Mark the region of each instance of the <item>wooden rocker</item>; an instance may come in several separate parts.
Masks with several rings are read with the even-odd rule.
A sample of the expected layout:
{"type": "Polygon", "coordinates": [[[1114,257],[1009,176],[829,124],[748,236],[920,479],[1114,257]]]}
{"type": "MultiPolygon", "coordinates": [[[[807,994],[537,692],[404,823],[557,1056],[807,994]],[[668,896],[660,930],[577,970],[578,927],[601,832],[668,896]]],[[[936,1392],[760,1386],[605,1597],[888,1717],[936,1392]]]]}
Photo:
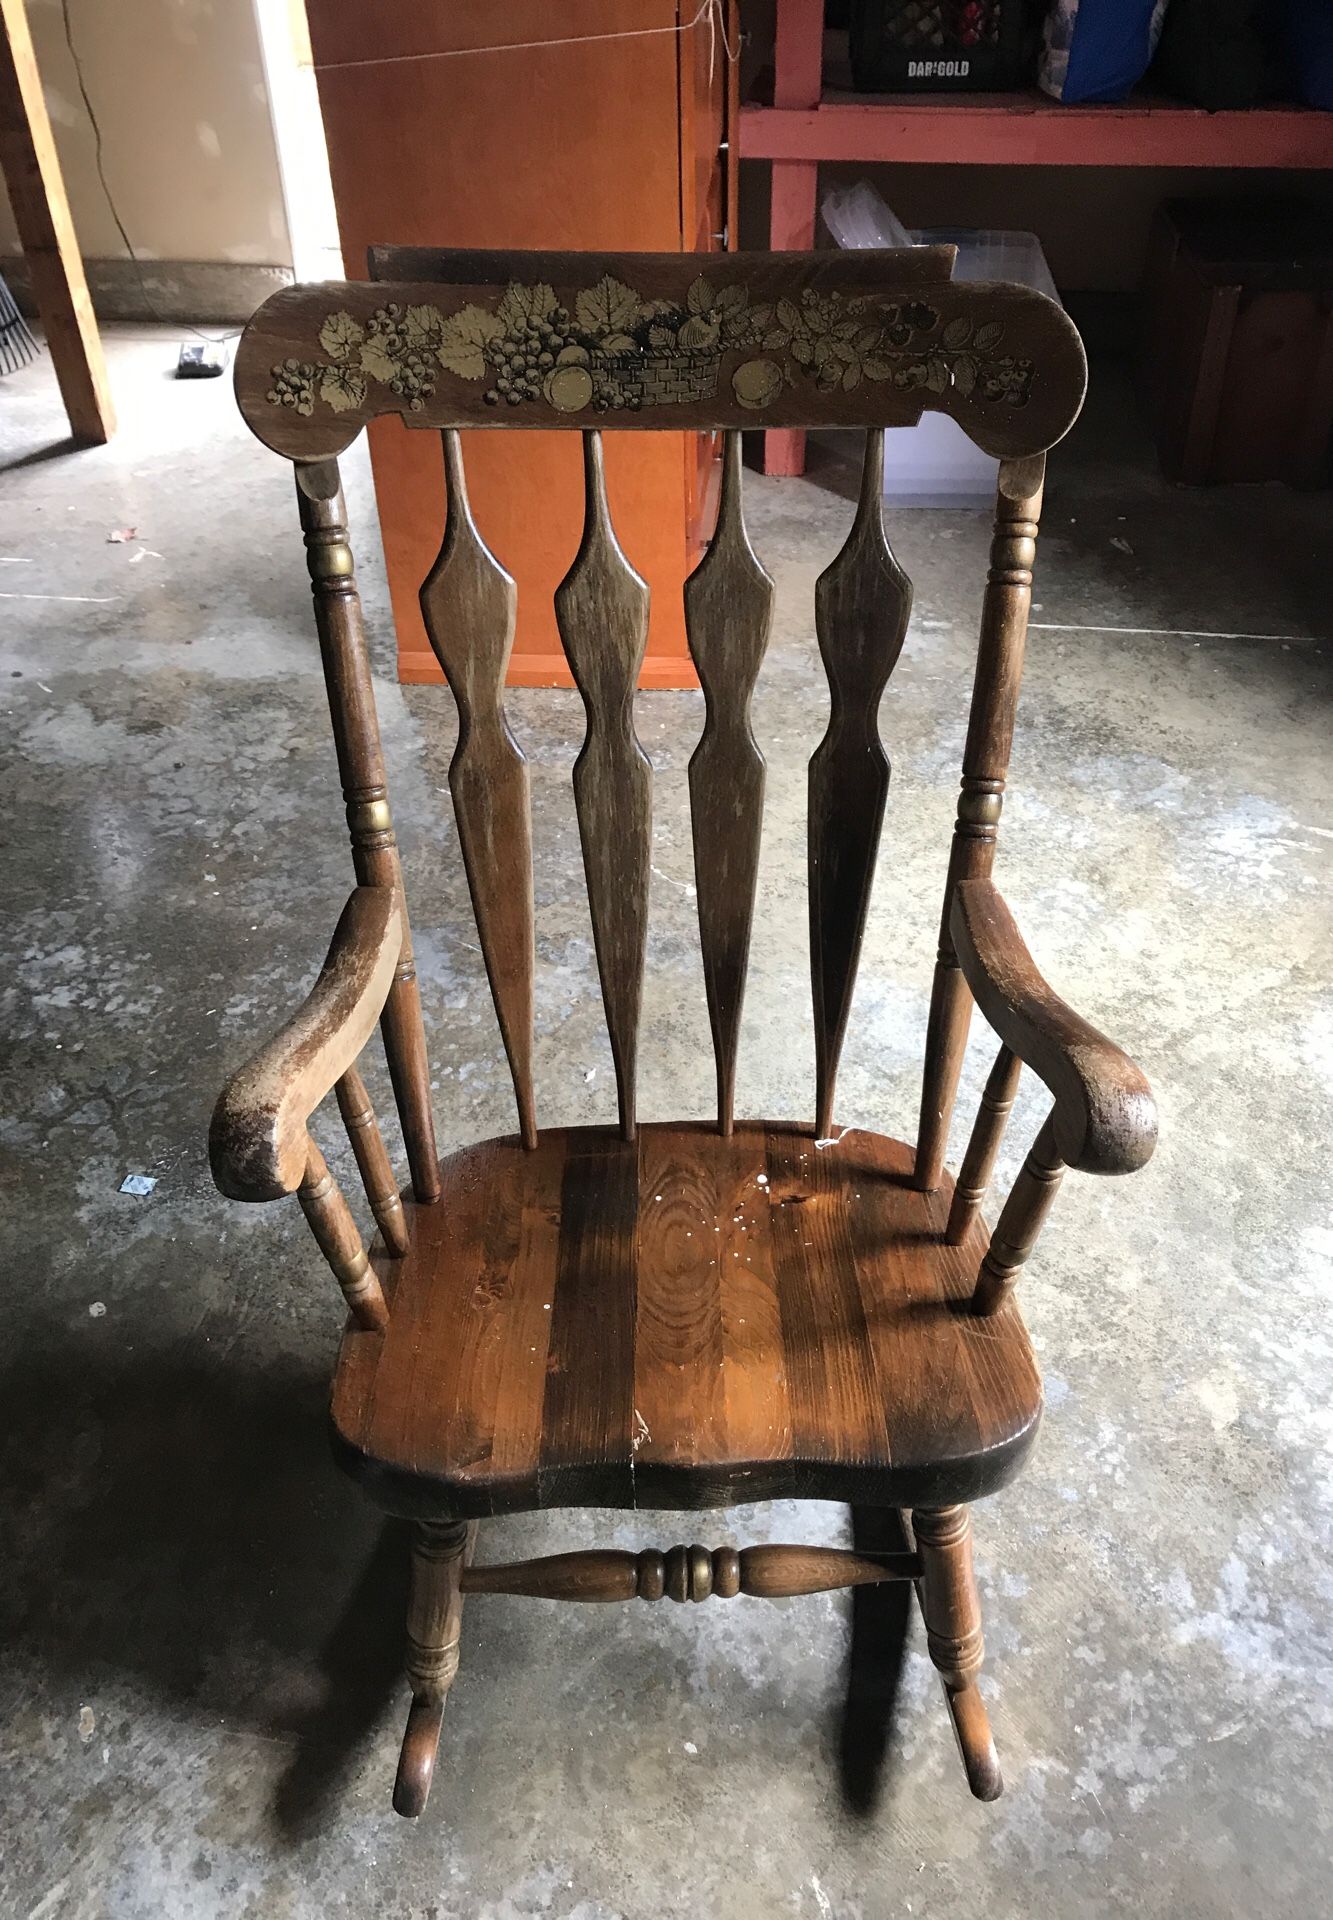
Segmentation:
{"type": "Polygon", "coordinates": [[[1077,332],[1057,305],[1019,286],[954,284],[949,247],[899,253],[720,257],[608,256],[378,252],[372,283],[307,285],[275,294],[246,327],[235,367],[239,405],[256,435],[293,462],[357,880],[310,998],[225,1089],[212,1122],[211,1163],[222,1192],[256,1202],[295,1192],[349,1305],[331,1400],[336,1453],[382,1507],[415,1522],[407,1659],[412,1698],[393,1804],[411,1817],[426,1805],[468,1592],[599,1602],[785,1597],[902,1578],[914,1582],[972,1793],[994,1799],[1002,1782],[977,1681],[983,1651],[968,1509],[1017,1473],[1038,1430],[1041,1382],[1012,1290],[1068,1166],[1108,1175],[1141,1167],[1155,1144],[1154,1104],[1140,1071],[1044,984],[991,877],[1021,670],[1046,452],[1081,406],[1086,371],[1077,332]],[[924,407],[948,413],[1000,463],[995,528],[929,1018],[917,1143],[836,1127],[833,1098],[890,780],[877,711],[906,634],[912,592],[882,526],[882,430],[915,423],[924,407]],[[372,417],[441,432],[449,503],[441,551],[421,593],[425,623],[459,709],[451,788],[480,940],[517,1097],[518,1133],[436,1156],[426,1044],[336,458],[372,417]],[[559,628],[588,719],[573,778],[598,963],[618,1086],[618,1126],[538,1129],[532,1070],[534,917],[528,771],[502,707],[516,588],[482,541],[467,504],[460,428],[566,428],[582,432],[587,510],[581,547],[555,599],[559,628]],[[813,1124],[733,1119],[733,1089],[759,850],[764,765],[750,729],[749,702],[768,636],[772,588],[742,521],[740,429],[854,424],[867,429],[860,498],[849,539],[816,586],[815,623],[833,698],[830,725],[809,766],[809,877],[816,1064],[813,1124]],[[718,1069],[715,1118],[638,1126],[636,1047],[647,932],[651,769],[633,730],[631,703],[646,637],[649,592],[615,542],[599,428],[724,432],[723,484],[715,539],[685,588],[689,637],[708,712],[690,774],[702,963],[718,1069]],[[566,1506],[702,1511],[763,1498],[831,1499],[910,1515],[906,1552],[874,1554],[792,1545],[577,1552],[507,1566],[472,1562],[477,1522],[492,1515],[566,1506]],[[990,1235],[980,1211],[1024,1063],[1050,1091],[1051,1107],[990,1235]],[[996,1032],[999,1050],[955,1185],[943,1164],[973,1000],[996,1032]],[[334,1090],[378,1231],[370,1249],[307,1126],[334,1090]],[[356,1063],[379,1023],[412,1175],[401,1195],[356,1063]]]}

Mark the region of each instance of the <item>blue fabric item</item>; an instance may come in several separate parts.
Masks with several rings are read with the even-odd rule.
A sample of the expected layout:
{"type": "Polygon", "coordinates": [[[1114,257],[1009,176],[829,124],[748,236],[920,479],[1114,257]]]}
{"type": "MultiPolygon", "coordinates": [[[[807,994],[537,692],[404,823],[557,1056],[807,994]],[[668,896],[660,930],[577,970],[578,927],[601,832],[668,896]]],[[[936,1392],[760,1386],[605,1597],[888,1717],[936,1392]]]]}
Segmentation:
{"type": "Polygon", "coordinates": [[[1043,88],[1065,103],[1117,101],[1125,97],[1145,73],[1159,38],[1166,0],[1054,0],[1046,20],[1039,78],[1043,88]]]}
{"type": "Polygon", "coordinates": [[[1296,95],[1308,105],[1320,109],[1333,110],[1333,7],[1328,0],[1286,0],[1283,35],[1286,63],[1296,95]]]}

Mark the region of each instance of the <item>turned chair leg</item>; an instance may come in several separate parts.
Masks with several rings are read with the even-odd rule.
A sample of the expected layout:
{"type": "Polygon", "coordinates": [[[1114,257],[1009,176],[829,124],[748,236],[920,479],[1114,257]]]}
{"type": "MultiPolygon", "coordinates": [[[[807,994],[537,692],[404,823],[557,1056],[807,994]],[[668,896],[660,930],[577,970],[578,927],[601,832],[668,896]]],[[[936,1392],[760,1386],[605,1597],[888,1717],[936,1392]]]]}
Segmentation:
{"type": "Polygon", "coordinates": [[[462,1601],[460,1578],[475,1536],[475,1521],[418,1522],[414,1529],[408,1609],[406,1669],[413,1691],[393,1795],[394,1810],[407,1818],[419,1817],[427,1802],[435,1765],[446,1697],[458,1667],[462,1601]]]}
{"type": "Polygon", "coordinates": [[[912,1527],[923,1568],[918,1591],[926,1626],[929,1655],[942,1677],[948,1707],[972,1794],[987,1801],[999,1798],[1003,1784],[986,1710],[976,1683],[984,1652],[980,1608],[972,1563],[970,1511],[963,1505],[912,1512],[912,1527]]]}

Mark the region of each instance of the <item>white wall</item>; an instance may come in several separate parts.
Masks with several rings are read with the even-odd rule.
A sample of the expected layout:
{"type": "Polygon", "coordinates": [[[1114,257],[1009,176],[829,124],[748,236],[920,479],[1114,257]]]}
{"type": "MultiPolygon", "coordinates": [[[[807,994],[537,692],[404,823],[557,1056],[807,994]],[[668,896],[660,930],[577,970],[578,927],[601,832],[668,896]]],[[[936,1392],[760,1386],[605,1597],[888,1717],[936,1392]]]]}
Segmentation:
{"type": "MultiPolygon", "coordinates": [[[[134,248],[143,258],[290,267],[291,255],[258,33],[250,0],[70,0],[70,16],[86,82],[103,131],[105,171],[134,248]]],[[[66,44],[59,0],[28,0],[28,11],[44,88],[81,248],[88,258],[123,257],[124,250],[96,173],[93,137],[66,44]]],[[[7,201],[0,195],[0,254],[19,250],[7,201]]]]}

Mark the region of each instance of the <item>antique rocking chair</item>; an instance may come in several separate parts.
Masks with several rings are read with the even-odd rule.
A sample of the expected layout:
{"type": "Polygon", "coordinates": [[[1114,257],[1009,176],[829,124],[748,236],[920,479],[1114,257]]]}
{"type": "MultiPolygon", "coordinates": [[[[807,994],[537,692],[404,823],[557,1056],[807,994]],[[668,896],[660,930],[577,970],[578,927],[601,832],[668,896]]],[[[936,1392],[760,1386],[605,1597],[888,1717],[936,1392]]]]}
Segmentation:
{"type": "Polygon", "coordinates": [[[406,1666],[413,1693],[393,1803],[411,1817],[426,1804],[467,1592],[585,1601],[799,1595],[888,1580],[913,1580],[973,1794],[993,1799],[1002,1785],[977,1680],[982,1644],[968,1504],[1006,1484],[1029,1453],[1041,1413],[1041,1382],[1012,1291],[1068,1166],[1106,1175],[1138,1169],[1155,1145],[1154,1103],[1139,1069],[1044,984],[991,877],[1020,677],[1046,451],[1077,417],[1086,381],[1081,341],[1059,306],[1020,286],[953,283],[951,248],[844,255],[529,255],[380,250],[371,283],[300,286],[272,296],[246,327],[235,367],[240,407],[258,438],[293,462],[357,880],[310,998],[223,1092],[210,1134],[213,1171],[223,1193],[256,1202],[296,1193],[350,1308],[331,1399],[336,1453],[380,1506],[415,1523],[406,1666]],[[882,529],[882,429],[916,422],[923,407],[945,411],[1000,462],[996,520],[929,1020],[917,1145],[834,1126],[834,1092],[890,778],[876,713],[905,636],[912,592],[882,529]],[[370,419],[389,412],[442,433],[449,508],[439,557],[421,591],[425,622],[459,709],[450,787],[482,947],[517,1098],[519,1131],[437,1159],[423,1025],[336,459],[370,419]],[[583,542],[556,597],[559,631],[588,716],[573,778],[598,966],[617,1078],[619,1127],[538,1128],[531,1067],[535,943],[528,772],[501,704],[516,593],[469,514],[459,428],[579,429],[587,490],[583,542]],[[864,472],[852,533],[816,586],[815,625],[832,692],[831,721],[809,767],[809,874],[816,1064],[813,1125],[733,1119],[734,1073],[755,888],[764,770],[748,721],[773,595],[741,517],[741,428],[864,426],[864,472]],[[636,1044],[647,930],[651,769],[632,728],[631,701],[645,644],[648,590],[616,543],[604,485],[601,428],[723,430],[724,476],[715,539],[685,589],[690,644],[706,696],[706,725],[689,769],[704,980],[716,1054],[717,1117],[636,1127],[636,1044]],[[564,1506],[696,1510],[794,1496],[911,1513],[901,1552],[874,1554],[790,1545],[567,1553],[509,1566],[471,1562],[479,1517],[564,1506]],[[1053,1103],[990,1235],[979,1214],[1023,1062],[1045,1083],[1053,1103]],[[974,998],[1001,1043],[955,1186],[942,1163],[974,998]],[[307,1124],[334,1090],[379,1232],[369,1252],[307,1124]],[[380,1023],[412,1178],[401,1196],[356,1065],[380,1023]]]}

